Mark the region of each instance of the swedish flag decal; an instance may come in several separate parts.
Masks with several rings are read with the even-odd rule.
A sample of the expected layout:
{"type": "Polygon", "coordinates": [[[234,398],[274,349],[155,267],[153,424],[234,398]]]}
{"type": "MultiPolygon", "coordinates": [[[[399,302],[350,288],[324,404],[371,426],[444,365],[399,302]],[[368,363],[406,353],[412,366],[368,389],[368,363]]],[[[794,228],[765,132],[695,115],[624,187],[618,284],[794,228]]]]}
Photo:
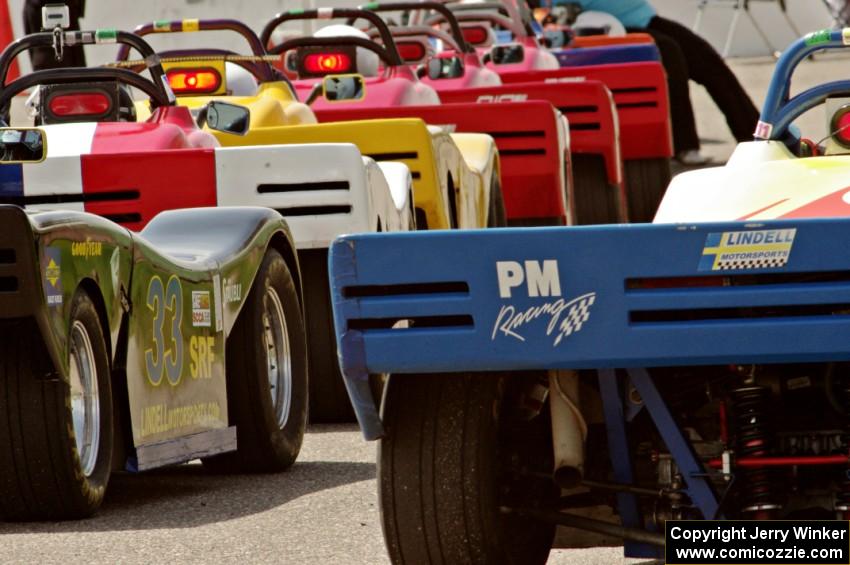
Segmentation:
{"type": "Polygon", "coordinates": [[[769,269],[785,267],[789,259],[796,233],[796,229],[760,230],[708,233],[699,265],[699,271],[736,270],[769,269]]]}

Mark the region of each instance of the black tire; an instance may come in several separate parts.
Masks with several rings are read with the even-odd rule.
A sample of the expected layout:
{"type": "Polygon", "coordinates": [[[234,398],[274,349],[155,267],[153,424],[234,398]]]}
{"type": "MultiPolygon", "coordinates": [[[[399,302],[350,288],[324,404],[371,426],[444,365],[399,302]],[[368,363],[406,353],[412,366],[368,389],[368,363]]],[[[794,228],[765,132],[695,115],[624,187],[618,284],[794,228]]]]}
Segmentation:
{"type": "Polygon", "coordinates": [[[507,227],[508,223],[500,179],[496,171],[494,171],[491,181],[490,197],[488,210],[487,225],[488,228],[501,227],[507,227]]]}
{"type": "Polygon", "coordinates": [[[308,386],[306,344],[302,312],[293,278],[283,257],[275,249],[268,249],[253,284],[249,295],[227,341],[226,348],[226,359],[228,411],[230,424],[237,427],[237,451],[205,459],[204,463],[216,471],[229,472],[276,472],[284,470],[294,463],[300,451],[307,422],[308,386]],[[273,290],[280,303],[288,337],[291,372],[291,395],[289,414],[283,426],[279,425],[270,392],[264,331],[264,314],[269,296],[269,289],[273,290]]]}
{"type": "Polygon", "coordinates": [[[572,168],[573,166],[574,197],[576,209],[575,217],[579,225],[608,224],[620,223],[628,217],[625,213],[625,204],[617,187],[609,183],[605,163],[604,157],[600,155],[573,154],[572,168]]]}
{"type": "Polygon", "coordinates": [[[637,223],[648,223],[652,221],[665,192],[672,178],[670,160],[666,158],[646,159],[624,161],[624,172],[628,198],[630,221],[637,223]]]}
{"type": "Polygon", "coordinates": [[[28,322],[7,330],[0,341],[0,426],[0,518],[7,520],[59,520],[84,518],[93,514],[102,503],[110,477],[113,442],[113,418],[109,361],[103,333],[94,303],[84,289],[78,289],[72,301],[68,336],[77,359],[83,358],[83,351],[90,351],[80,341],[83,334],[90,345],[99,399],[99,426],[92,427],[99,432],[99,441],[91,456],[91,468],[88,475],[84,472],[82,455],[77,446],[71,407],[71,382],[57,377],[40,342],[35,324],[28,322]],[[77,322],[81,328],[71,332],[77,322]]]}
{"type": "Polygon", "coordinates": [[[309,350],[310,386],[310,403],[309,418],[312,423],[346,423],[355,421],[353,409],[339,369],[327,266],[327,249],[301,250],[299,258],[304,285],[309,350]]]}
{"type": "MultiPolygon", "coordinates": [[[[385,437],[381,440],[378,456],[379,498],[384,536],[392,562],[396,564],[433,564],[498,563],[532,565],[546,563],[555,532],[554,525],[535,522],[500,512],[500,507],[517,482],[505,479],[504,462],[509,459],[504,426],[503,402],[509,379],[492,375],[407,375],[390,377],[384,408],[385,437]]],[[[525,498],[524,503],[536,503],[525,498]]]]}

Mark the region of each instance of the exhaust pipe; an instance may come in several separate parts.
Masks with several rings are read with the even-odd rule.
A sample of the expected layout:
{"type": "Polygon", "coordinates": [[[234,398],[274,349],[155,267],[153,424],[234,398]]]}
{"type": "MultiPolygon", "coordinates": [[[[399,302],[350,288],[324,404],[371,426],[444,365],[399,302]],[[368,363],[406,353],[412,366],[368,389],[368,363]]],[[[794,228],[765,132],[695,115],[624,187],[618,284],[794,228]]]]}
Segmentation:
{"type": "Polygon", "coordinates": [[[584,452],[584,445],[587,434],[587,425],[579,409],[579,387],[578,372],[569,370],[549,371],[549,381],[550,391],[549,395],[555,466],[552,480],[561,487],[567,489],[579,486],[583,478],[584,452]]]}

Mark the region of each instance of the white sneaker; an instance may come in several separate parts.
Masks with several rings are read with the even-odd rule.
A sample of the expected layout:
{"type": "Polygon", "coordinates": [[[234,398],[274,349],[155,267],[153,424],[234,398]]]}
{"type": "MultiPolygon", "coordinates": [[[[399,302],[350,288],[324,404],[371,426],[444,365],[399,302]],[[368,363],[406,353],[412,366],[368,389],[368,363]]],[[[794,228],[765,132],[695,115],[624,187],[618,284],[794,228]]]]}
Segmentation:
{"type": "Polygon", "coordinates": [[[677,153],[676,160],[683,165],[688,166],[700,166],[708,164],[711,162],[711,158],[703,155],[697,148],[693,150],[687,150],[677,153]]]}

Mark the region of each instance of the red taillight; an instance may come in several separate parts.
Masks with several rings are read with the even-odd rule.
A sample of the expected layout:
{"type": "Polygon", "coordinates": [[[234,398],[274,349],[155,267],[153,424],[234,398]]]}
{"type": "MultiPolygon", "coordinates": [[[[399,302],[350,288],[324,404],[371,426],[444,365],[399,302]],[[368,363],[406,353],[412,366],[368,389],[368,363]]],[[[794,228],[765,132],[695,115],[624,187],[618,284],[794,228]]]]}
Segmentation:
{"type": "Polygon", "coordinates": [[[109,97],[102,93],[89,93],[72,93],[53,96],[48,103],[49,111],[54,115],[59,117],[74,116],[98,116],[107,113],[111,108],[111,101],[109,97]]]}
{"type": "Polygon", "coordinates": [[[423,60],[427,56],[427,51],[424,45],[419,42],[397,42],[397,49],[403,61],[410,62],[418,62],[423,60]]]}
{"type": "Polygon", "coordinates": [[[308,73],[318,75],[349,72],[352,68],[352,59],[347,53],[313,53],[305,56],[303,60],[303,67],[308,73]]]}
{"type": "Polygon", "coordinates": [[[844,105],[834,114],[831,123],[831,130],[833,139],[840,145],[845,148],[850,148],[850,105],[844,105]]]}
{"type": "Polygon", "coordinates": [[[483,26],[471,26],[462,28],[462,33],[465,41],[472,45],[480,45],[484,44],[488,41],[489,37],[488,29],[483,26]]]}
{"type": "Polygon", "coordinates": [[[221,85],[221,76],[217,70],[210,68],[200,68],[198,69],[175,69],[167,71],[167,75],[171,89],[177,94],[203,94],[212,93],[218,90],[221,85]]]}

